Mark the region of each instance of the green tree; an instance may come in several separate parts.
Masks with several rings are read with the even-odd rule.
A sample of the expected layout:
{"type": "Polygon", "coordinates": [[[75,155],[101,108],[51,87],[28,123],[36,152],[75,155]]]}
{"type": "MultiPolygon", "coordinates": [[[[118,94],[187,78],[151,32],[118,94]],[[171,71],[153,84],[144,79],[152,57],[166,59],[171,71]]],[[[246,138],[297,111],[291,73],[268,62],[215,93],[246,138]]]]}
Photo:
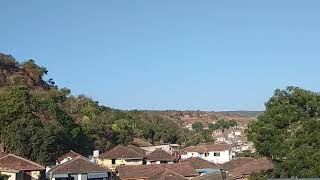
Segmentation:
{"type": "Polygon", "coordinates": [[[249,125],[248,136],[250,140],[254,142],[257,152],[262,155],[272,158],[275,164],[275,175],[281,177],[319,177],[320,175],[320,120],[320,96],[319,94],[296,87],[289,87],[284,90],[276,90],[274,94],[266,104],[266,111],[257,118],[259,119],[249,125]]]}
{"type": "Polygon", "coordinates": [[[232,119],[233,120],[228,121],[230,127],[236,127],[238,124],[236,120],[232,119]]]}
{"type": "Polygon", "coordinates": [[[132,127],[130,123],[127,119],[118,119],[120,120],[116,120],[114,124],[112,126],[112,130],[116,133],[117,141],[118,144],[127,144],[132,141],[133,135],[133,131],[132,127]]]}
{"type": "Polygon", "coordinates": [[[213,123],[209,123],[208,127],[210,131],[213,131],[219,129],[221,127],[220,124],[216,123],[215,124],[213,123]]]}
{"type": "Polygon", "coordinates": [[[194,129],[197,133],[198,132],[202,131],[204,127],[202,123],[200,122],[195,122],[197,123],[193,123],[192,125],[193,131],[194,129]]]}

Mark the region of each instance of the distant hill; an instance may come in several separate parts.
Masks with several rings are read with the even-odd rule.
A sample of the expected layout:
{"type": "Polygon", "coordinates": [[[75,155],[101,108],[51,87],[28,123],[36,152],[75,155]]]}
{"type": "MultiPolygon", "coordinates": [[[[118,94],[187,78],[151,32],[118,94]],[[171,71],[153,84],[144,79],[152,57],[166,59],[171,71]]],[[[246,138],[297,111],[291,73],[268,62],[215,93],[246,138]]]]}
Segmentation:
{"type": "Polygon", "coordinates": [[[226,113],[224,114],[234,115],[236,116],[249,118],[256,117],[263,113],[263,111],[220,111],[220,113],[226,113]]]}
{"type": "Polygon", "coordinates": [[[205,125],[207,125],[210,123],[221,119],[229,121],[230,120],[235,120],[240,123],[242,124],[246,124],[255,119],[256,119],[259,114],[263,113],[263,111],[222,111],[218,112],[208,111],[199,111],[187,110],[183,111],[175,110],[159,111],[161,110],[155,111],[151,111],[145,110],[145,112],[156,114],[163,116],[169,117],[174,120],[180,121],[183,125],[192,124],[196,122],[201,122],[205,125]]]}

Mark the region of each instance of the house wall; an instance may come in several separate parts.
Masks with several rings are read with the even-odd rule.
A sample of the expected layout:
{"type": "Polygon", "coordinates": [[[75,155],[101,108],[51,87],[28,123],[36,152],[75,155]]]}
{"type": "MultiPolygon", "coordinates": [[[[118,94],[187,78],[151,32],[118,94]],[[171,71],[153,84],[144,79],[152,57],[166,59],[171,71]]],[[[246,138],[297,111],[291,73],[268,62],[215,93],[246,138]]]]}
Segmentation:
{"type": "Polygon", "coordinates": [[[198,157],[203,159],[217,164],[221,164],[229,161],[233,158],[232,157],[231,151],[227,150],[223,151],[211,151],[207,153],[209,153],[206,157],[204,153],[192,152],[188,152],[185,154],[181,155],[182,160],[183,159],[187,159],[191,157],[198,157]],[[214,153],[220,153],[220,156],[214,156],[214,153]]]}
{"type": "Polygon", "coordinates": [[[143,164],[143,160],[141,159],[131,159],[133,160],[128,159],[126,160],[125,161],[125,165],[142,165],[143,164]]]}
{"type": "Polygon", "coordinates": [[[32,171],[28,174],[31,176],[31,180],[36,180],[40,179],[41,175],[41,172],[39,171],[32,171]]]}
{"type": "Polygon", "coordinates": [[[174,162],[161,163],[161,161],[153,161],[147,160],[146,163],[146,165],[155,164],[173,164],[174,162]]]}
{"type": "Polygon", "coordinates": [[[114,170],[117,166],[122,165],[141,165],[143,164],[143,160],[142,159],[138,160],[130,160],[120,159],[116,159],[115,164],[112,164],[112,160],[110,159],[102,159],[98,158],[97,160],[97,164],[102,165],[100,166],[106,167],[112,170],[114,170]]]}

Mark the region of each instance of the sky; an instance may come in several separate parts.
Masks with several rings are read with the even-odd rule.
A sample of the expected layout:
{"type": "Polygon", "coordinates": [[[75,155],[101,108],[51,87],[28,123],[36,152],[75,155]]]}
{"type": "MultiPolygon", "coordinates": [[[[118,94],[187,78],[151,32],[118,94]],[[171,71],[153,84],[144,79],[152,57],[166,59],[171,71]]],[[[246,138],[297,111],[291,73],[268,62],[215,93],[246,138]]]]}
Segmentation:
{"type": "Polygon", "coordinates": [[[12,0],[0,0],[0,52],[14,56],[20,62],[33,58],[37,64],[47,67],[49,72],[45,79],[53,78],[58,86],[70,88],[74,95],[84,94],[98,101],[103,105],[119,109],[194,110],[220,111],[225,110],[264,110],[264,104],[272,95],[275,89],[296,86],[318,92],[320,83],[320,10],[320,1],[316,0],[270,0],[266,1],[246,0],[239,1],[185,0],[59,0],[52,1],[34,0],[23,1],[12,0]]]}

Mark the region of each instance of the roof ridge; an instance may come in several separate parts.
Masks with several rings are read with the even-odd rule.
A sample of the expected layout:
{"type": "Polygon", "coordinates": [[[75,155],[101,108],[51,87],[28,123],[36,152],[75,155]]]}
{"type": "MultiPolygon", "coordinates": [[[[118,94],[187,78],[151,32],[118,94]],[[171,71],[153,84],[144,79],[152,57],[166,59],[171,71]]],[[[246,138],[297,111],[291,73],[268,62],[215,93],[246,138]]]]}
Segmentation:
{"type": "Polygon", "coordinates": [[[50,169],[48,173],[53,172],[56,170],[57,170],[63,166],[64,165],[65,165],[69,164],[77,159],[81,158],[82,157],[78,156],[74,158],[73,158],[70,160],[64,163],[62,163],[56,166],[51,169],[50,169]]]}
{"type": "Polygon", "coordinates": [[[0,159],[4,159],[5,157],[12,156],[17,158],[28,162],[41,168],[45,169],[46,168],[42,165],[32,161],[23,157],[13,154],[10,153],[6,155],[0,158],[0,159]]]}
{"type": "Polygon", "coordinates": [[[113,150],[114,152],[114,149],[121,147],[125,147],[123,146],[119,144],[119,145],[116,146],[103,153],[99,156],[99,158],[105,155],[110,154],[113,150]]]}

